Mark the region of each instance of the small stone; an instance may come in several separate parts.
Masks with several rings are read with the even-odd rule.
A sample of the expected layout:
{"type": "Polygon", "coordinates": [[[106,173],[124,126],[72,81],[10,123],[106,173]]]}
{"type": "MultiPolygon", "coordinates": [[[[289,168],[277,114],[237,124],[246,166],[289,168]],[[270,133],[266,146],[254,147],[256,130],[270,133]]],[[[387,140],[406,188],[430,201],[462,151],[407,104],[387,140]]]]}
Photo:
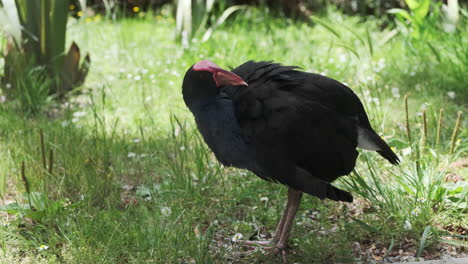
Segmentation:
{"type": "Polygon", "coordinates": [[[355,252],[359,252],[361,249],[360,243],[358,242],[354,242],[352,246],[353,251],[355,252]]]}

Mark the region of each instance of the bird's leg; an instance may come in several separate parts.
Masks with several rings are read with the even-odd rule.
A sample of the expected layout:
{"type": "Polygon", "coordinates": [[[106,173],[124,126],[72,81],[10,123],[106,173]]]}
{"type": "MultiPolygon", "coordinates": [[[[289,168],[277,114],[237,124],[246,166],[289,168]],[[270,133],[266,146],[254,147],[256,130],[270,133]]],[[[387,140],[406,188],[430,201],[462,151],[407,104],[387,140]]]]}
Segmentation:
{"type": "Polygon", "coordinates": [[[302,192],[289,188],[288,191],[288,202],[289,206],[287,206],[288,210],[285,218],[279,239],[276,245],[277,250],[276,251],[278,254],[280,251],[283,257],[283,262],[287,262],[287,253],[286,248],[293,221],[298,210],[302,195],[302,192]]]}
{"type": "Polygon", "coordinates": [[[288,196],[287,202],[284,208],[283,213],[278,223],[275,233],[272,238],[271,240],[259,241],[251,241],[247,240],[241,241],[238,242],[242,242],[247,245],[253,245],[251,246],[260,245],[264,245],[264,246],[268,245],[272,245],[274,246],[280,239],[282,232],[284,224],[285,224],[288,213],[289,208],[291,205],[291,201],[292,201],[289,197],[289,193],[288,196]]]}
{"type": "Polygon", "coordinates": [[[277,243],[279,240],[281,236],[282,231],[287,217],[289,208],[291,204],[291,199],[290,201],[289,196],[288,194],[288,199],[286,204],[284,208],[284,210],[277,227],[274,235],[271,241],[273,243],[277,243]]]}

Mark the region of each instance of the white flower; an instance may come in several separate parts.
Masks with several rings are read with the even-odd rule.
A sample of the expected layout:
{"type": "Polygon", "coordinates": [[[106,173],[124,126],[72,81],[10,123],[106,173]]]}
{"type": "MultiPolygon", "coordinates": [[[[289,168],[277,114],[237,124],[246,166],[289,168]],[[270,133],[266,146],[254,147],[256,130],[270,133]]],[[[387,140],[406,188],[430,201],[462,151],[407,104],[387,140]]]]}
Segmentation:
{"type": "Polygon", "coordinates": [[[69,121],[62,121],[61,124],[62,127],[66,127],[70,125],[72,123],[69,121]]]}
{"type": "Polygon", "coordinates": [[[4,95],[0,96],[0,103],[2,103],[6,102],[6,96],[2,96],[4,95]]]}
{"type": "Polygon", "coordinates": [[[187,148],[185,146],[181,146],[180,149],[182,151],[183,151],[187,148]]]}
{"type": "Polygon", "coordinates": [[[5,87],[6,89],[10,89],[12,87],[11,83],[6,83],[5,87]]]}
{"type": "Polygon", "coordinates": [[[44,251],[49,249],[50,248],[46,245],[41,245],[36,249],[39,251],[44,251]]]}
{"type": "Polygon", "coordinates": [[[1,222],[0,220],[0,226],[1,226],[5,227],[10,225],[10,223],[6,221],[2,220],[1,222]]]}
{"type": "Polygon", "coordinates": [[[406,147],[408,148],[402,149],[402,153],[404,156],[408,155],[412,152],[411,147],[406,147]]]}
{"type": "Polygon", "coordinates": [[[149,96],[145,98],[145,102],[148,102],[152,100],[152,98],[153,97],[149,96]]]}
{"type": "Polygon", "coordinates": [[[455,99],[456,95],[457,94],[453,91],[449,91],[447,94],[450,99],[455,99]]]}
{"type": "Polygon", "coordinates": [[[407,219],[406,218],[404,225],[404,229],[409,230],[413,229],[412,228],[411,222],[407,219]]]}
{"type": "Polygon", "coordinates": [[[244,236],[240,233],[237,233],[231,238],[232,242],[236,242],[242,239],[243,237],[244,236]]]}
{"type": "Polygon", "coordinates": [[[133,142],[135,143],[139,143],[140,141],[140,139],[134,139],[133,142]]]}
{"type": "Polygon", "coordinates": [[[417,199],[418,202],[423,203],[427,201],[427,199],[421,197],[417,199]]]}
{"type": "Polygon", "coordinates": [[[391,90],[393,97],[398,98],[400,97],[400,93],[399,88],[394,87],[394,88],[391,89],[391,90]]]}
{"type": "Polygon", "coordinates": [[[140,75],[136,75],[134,78],[135,81],[137,81],[141,80],[141,76],[140,75]]]}
{"type": "Polygon", "coordinates": [[[260,201],[265,201],[266,202],[270,199],[267,197],[262,197],[261,196],[260,201]]]}
{"type": "Polygon", "coordinates": [[[170,208],[168,207],[162,207],[161,210],[161,212],[163,216],[167,216],[171,215],[172,212],[170,208]]]}
{"type": "Polygon", "coordinates": [[[180,127],[176,127],[174,130],[174,136],[177,137],[180,133],[180,129],[181,131],[180,127]]]}
{"type": "Polygon", "coordinates": [[[131,158],[132,157],[136,157],[136,153],[132,152],[129,152],[127,156],[127,157],[131,158]]]}
{"type": "Polygon", "coordinates": [[[421,211],[419,207],[415,207],[417,208],[414,208],[412,212],[410,213],[415,216],[419,215],[419,214],[421,211]]]}
{"type": "Polygon", "coordinates": [[[86,112],[82,111],[78,111],[80,112],[75,112],[73,113],[73,117],[80,118],[78,117],[82,117],[86,115],[86,112]]]}
{"type": "Polygon", "coordinates": [[[144,153],[143,153],[139,155],[141,156],[139,157],[143,158],[148,156],[148,154],[144,153]]]}

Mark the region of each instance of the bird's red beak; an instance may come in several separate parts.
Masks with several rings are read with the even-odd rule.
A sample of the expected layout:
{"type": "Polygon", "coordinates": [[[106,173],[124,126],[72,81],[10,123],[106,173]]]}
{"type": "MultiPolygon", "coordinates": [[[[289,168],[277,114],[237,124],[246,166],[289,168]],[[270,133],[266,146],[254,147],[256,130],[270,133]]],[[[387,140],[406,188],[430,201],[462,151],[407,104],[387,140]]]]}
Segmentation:
{"type": "Polygon", "coordinates": [[[232,72],[221,69],[213,73],[213,77],[215,81],[218,88],[220,87],[227,86],[238,86],[236,85],[244,86],[248,86],[248,84],[240,77],[232,72]]]}
{"type": "Polygon", "coordinates": [[[201,61],[196,63],[193,67],[193,71],[207,71],[212,73],[216,84],[218,88],[225,86],[249,86],[242,78],[235,74],[229,71],[223,69],[214,63],[210,61],[206,60],[201,61]]]}

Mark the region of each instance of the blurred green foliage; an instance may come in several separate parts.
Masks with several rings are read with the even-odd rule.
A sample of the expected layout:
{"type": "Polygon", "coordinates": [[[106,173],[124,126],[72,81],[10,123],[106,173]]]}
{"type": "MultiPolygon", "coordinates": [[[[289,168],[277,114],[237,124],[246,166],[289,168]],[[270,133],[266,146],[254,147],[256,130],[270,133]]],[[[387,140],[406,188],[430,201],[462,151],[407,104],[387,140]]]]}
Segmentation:
{"type": "Polygon", "coordinates": [[[18,100],[22,108],[29,112],[37,112],[50,95],[58,97],[63,97],[75,87],[83,83],[89,69],[90,58],[87,54],[82,62],[79,48],[76,43],[72,43],[69,50],[65,54],[65,46],[69,4],[67,0],[19,1],[3,0],[4,5],[0,8],[3,24],[3,31],[7,36],[7,40],[4,46],[4,70],[1,82],[3,89],[8,97],[18,100]]]}

